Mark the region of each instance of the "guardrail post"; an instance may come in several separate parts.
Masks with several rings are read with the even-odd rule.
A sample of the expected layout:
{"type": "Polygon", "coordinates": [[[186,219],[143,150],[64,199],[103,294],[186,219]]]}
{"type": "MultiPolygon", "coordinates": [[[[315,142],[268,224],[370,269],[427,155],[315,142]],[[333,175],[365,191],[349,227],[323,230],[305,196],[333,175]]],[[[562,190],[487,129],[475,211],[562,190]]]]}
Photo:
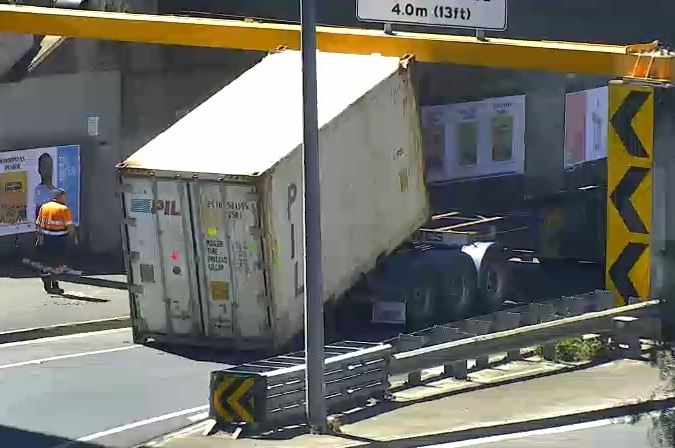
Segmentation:
{"type": "Polygon", "coordinates": [[[617,343],[619,351],[625,358],[632,359],[640,359],[642,354],[639,330],[639,319],[635,317],[625,316],[617,316],[612,319],[613,325],[613,330],[614,338],[617,343]]]}
{"type": "MultiPolygon", "coordinates": [[[[424,338],[421,336],[417,336],[404,334],[400,334],[396,346],[397,350],[401,351],[405,351],[414,350],[420,348],[424,345],[424,338]]],[[[407,380],[407,384],[413,386],[420,385],[422,381],[422,373],[423,372],[419,371],[408,373],[407,380]]]]}
{"type": "MultiPolygon", "coordinates": [[[[496,328],[497,331],[505,331],[514,329],[519,327],[522,319],[522,315],[520,313],[516,313],[508,311],[501,311],[497,313],[496,328]]],[[[506,359],[509,361],[515,361],[521,358],[521,350],[519,349],[507,351],[506,359]]]]}
{"type": "Polygon", "coordinates": [[[597,290],[593,293],[593,301],[595,305],[594,311],[602,311],[610,309],[616,307],[616,300],[614,294],[610,291],[601,290],[597,290]]]}
{"type": "MultiPolygon", "coordinates": [[[[490,329],[491,322],[486,320],[468,319],[464,321],[465,325],[465,332],[475,335],[483,335],[488,333],[490,329]]],[[[476,358],[475,362],[476,368],[480,370],[485,369],[489,367],[489,356],[483,356],[485,357],[476,358]]]]}
{"type": "MultiPolygon", "coordinates": [[[[539,323],[543,323],[552,321],[556,319],[554,307],[552,304],[542,304],[532,303],[529,308],[528,325],[535,325],[539,323]]],[[[545,360],[554,361],[556,357],[555,352],[555,343],[542,344],[542,356],[545,360]]]]}
{"type": "Polygon", "coordinates": [[[527,312],[522,321],[522,324],[526,326],[535,325],[541,322],[541,318],[542,314],[541,304],[535,303],[530,303],[528,306],[527,312]]]}
{"type": "MultiPolygon", "coordinates": [[[[459,329],[445,326],[435,326],[432,330],[432,337],[435,344],[438,344],[448,342],[459,339],[459,329]]],[[[444,364],[443,367],[443,376],[451,376],[453,373],[453,364],[444,364]]]]}
{"type": "Polygon", "coordinates": [[[585,313],[585,309],[588,303],[588,298],[582,296],[578,297],[572,296],[566,296],[568,297],[563,297],[562,301],[564,302],[564,317],[570,317],[577,316],[585,313]]]}
{"type": "Polygon", "coordinates": [[[584,297],[574,296],[571,306],[572,306],[572,310],[575,316],[577,315],[581,315],[586,313],[589,306],[590,301],[588,297],[584,297]]]}
{"type": "MultiPolygon", "coordinates": [[[[436,344],[458,340],[468,336],[466,333],[461,332],[458,328],[445,326],[435,326],[432,331],[432,336],[436,344]]],[[[447,377],[453,377],[457,379],[466,380],[468,377],[467,361],[459,361],[452,363],[443,365],[443,375],[447,377]]]]}

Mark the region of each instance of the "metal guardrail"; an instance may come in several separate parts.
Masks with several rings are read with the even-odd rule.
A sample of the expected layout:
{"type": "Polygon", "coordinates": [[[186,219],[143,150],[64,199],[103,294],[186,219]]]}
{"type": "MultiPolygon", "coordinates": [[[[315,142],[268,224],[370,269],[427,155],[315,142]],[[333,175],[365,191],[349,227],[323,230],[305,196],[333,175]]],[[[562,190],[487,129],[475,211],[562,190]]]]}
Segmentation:
{"type": "MultiPolygon", "coordinates": [[[[655,309],[660,301],[641,302],[614,308],[614,295],[607,291],[596,291],[591,293],[511,309],[458,322],[432,327],[410,335],[403,335],[383,343],[347,341],[326,346],[325,376],[327,405],[330,413],[337,413],[361,406],[371,399],[382,399],[389,388],[389,377],[408,374],[408,384],[420,383],[422,370],[444,366],[444,374],[466,379],[468,361],[475,359],[478,368],[487,367],[489,355],[507,353],[507,358],[514,360],[521,356],[521,348],[544,346],[544,358],[555,358],[554,342],[561,339],[592,333],[611,334],[616,342],[625,346],[624,353],[629,357],[640,356],[640,337],[660,332],[656,320],[648,317],[648,312],[655,309]]],[[[212,373],[211,392],[211,414],[221,426],[248,422],[253,433],[305,422],[305,377],[304,352],[296,352],[212,373]],[[235,383],[248,385],[246,390],[230,386],[235,383]],[[239,405],[247,412],[236,412],[239,405]]]]}
{"type": "MultiPolygon", "coordinates": [[[[261,430],[303,422],[305,414],[305,352],[296,352],[211,373],[211,414],[220,423],[226,425],[238,422],[251,424],[261,430]],[[248,387],[232,388],[228,384],[248,381],[248,387]],[[259,385],[257,392],[253,391],[253,385],[259,385]]],[[[390,344],[345,341],[325,346],[325,375],[327,404],[332,411],[346,410],[365,403],[372,398],[382,398],[388,387],[388,364],[394,349],[390,344]]]]}
{"type": "Polygon", "coordinates": [[[638,312],[658,304],[658,301],[649,301],[608,310],[589,313],[581,315],[489,334],[462,339],[394,354],[390,368],[390,375],[405,374],[439,366],[448,363],[486,356],[497,353],[501,353],[556,341],[567,337],[592,333],[606,333],[615,330],[614,318],[619,316],[626,317],[631,317],[638,312]]]}

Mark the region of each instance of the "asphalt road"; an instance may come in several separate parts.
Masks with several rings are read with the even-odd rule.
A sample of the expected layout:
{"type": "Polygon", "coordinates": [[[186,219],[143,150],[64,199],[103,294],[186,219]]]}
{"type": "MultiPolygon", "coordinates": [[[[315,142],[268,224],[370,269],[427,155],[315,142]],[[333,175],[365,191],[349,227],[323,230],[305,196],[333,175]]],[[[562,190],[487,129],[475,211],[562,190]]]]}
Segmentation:
{"type": "MultiPolygon", "coordinates": [[[[209,371],[237,363],[237,359],[219,359],[220,363],[204,353],[185,353],[181,356],[157,349],[132,344],[130,331],[126,329],[17,343],[0,345],[0,447],[61,448],[76,446],[130,447],[160,435],[183,428],[207,411],[209,371]],[[75,439],[83,443],[72,444],[75,439]]],[[[79,293],[66,297],[54,297],[35,293],[40,287],[38,278],[0,278],[0,286],[7,310],[13,310],[0,316],[0,331],[77,320],[110,317],[127,314],[128,300],[125,292],[89,286],[65,284],[67,290],[79,293]]],[[[540,266],[520,263],[515,265],[518,300],[529,301],[596,289],[599,275],[594,268],[579,266],[543,273],[540,266]]]]}
{"type": "Polygon", "coordinates": [[[458,448],[462,447],[485,448],[580,448],[672,448],[672,442],[660,445],[658,437],[654,437],[659,431],[659,427],[653,424],[651,418],[647,416],[632,424],[625,421],[601,421],[585,423],[558,428],[552,428],[528,433],[514,434],[506,436],[498,436],[482,439],[436,445],[428,448],[458,448]]]}
{"type": "Polygon", "coordinates": [[[102,287],[62,282],[61,286],[66,290],[64,295],[52,295],[44,292],[41,280],[35,277],[16,278],[6,277],[0,277],[0,308],[7,311],[0,313],[0,332],[5,332],[23,329],[76,322],[129,316],[129,299],[127,291],[102,287]]]}
{"type": "Polygon", "coordinates": [[[210,360],[202,361],[131,343],[131,330],[123,329],[0,345],[0,447],[52,448],[100,446],[113,447],[130,447],[166,433],[185,427],[207,412],[209,373],[212,369],[226,367],[227,358],[221,363],[211,361],[207,354],[191,353],[193,358],[205,358],[210,360]],[[77,439],[85,443],[68,444],[77,439]]]}

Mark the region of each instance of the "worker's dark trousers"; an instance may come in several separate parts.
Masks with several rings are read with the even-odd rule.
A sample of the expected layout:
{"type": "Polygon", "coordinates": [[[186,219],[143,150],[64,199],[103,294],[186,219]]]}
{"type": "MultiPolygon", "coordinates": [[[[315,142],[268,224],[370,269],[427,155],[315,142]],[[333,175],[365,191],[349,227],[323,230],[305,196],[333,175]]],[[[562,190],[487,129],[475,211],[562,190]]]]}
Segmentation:
{"type": "MultiPolygon", "coordinates": [[[[41,248],[42,256],[42,262],[44,266],[53,269],[61,266],[66,263],[67,235],[44,235],[43,243],[41,248]]],[[[49,293],[61,292],[57,281],[58,276],[44,269],[41,277],[45,291],[49,293]]]]}

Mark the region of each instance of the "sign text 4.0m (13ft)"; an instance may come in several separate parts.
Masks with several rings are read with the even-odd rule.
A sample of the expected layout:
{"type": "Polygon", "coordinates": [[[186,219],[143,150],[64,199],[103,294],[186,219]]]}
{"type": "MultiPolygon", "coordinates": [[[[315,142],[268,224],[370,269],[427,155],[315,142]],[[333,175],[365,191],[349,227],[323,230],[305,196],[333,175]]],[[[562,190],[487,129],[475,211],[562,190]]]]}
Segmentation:
{"type": "Polygon", "coordinates": [[[507,25],[507,9],[506,0],[412,0],[405,2],[390,0],[357,0],[357,16],[359,20],[390,23],[400,23],[491,30],[505,30],[507,25]]]}

